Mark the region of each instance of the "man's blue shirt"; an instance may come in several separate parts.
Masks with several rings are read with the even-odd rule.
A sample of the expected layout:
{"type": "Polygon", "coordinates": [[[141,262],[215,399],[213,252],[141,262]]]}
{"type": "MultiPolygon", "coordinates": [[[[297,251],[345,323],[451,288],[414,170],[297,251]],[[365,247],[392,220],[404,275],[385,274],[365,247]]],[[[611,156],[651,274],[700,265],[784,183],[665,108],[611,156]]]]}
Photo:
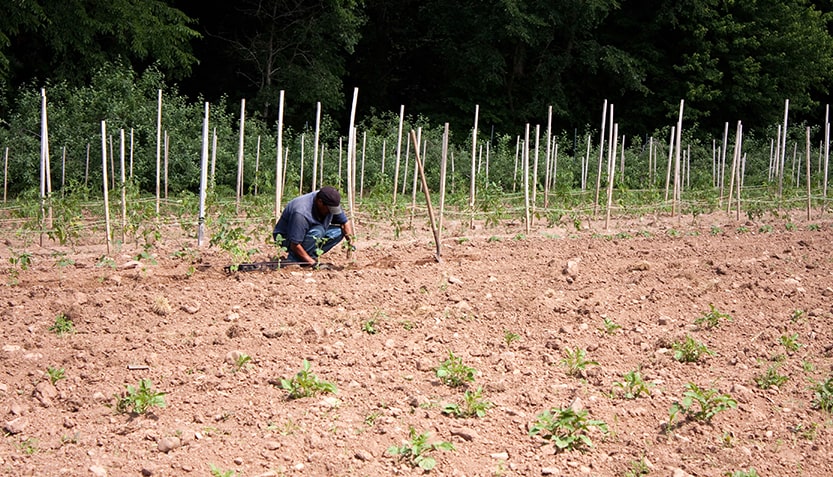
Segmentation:
{"type": "Polygon", "coordinates": [[[320,220],[315,216],[314,209],[314,201],[318,192],[317,190],[298,197],[288,202],[279,220],[274,229],[273,235],[280,234],[284,239],[290,243],[302,243],[307,232],[313,225],[320,225],[327,229],[331,224],[345,224],[348,220],[347,216],[343,213],[336,215],[328,214],[320,220]]]}

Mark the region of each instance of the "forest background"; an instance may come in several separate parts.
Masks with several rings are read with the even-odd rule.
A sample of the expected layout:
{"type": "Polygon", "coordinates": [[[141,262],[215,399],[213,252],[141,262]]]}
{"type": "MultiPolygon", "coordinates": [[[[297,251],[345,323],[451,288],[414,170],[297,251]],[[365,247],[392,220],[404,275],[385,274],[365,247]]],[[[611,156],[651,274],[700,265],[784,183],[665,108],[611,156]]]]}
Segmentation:
{"type": "MultiPolygon", "coordinates": [[[[339,137],[345,136],[352,88],[359,88],[358,129],[369,133],[376,158],[384,138],[392,155],[400,105],[404,105],[409,127],[423,126],[436,145],[444,122],[450,122],[453,142],[470,149],[475,106],[479,107],[480,140],[490,143],[493,153],[511,156],[526,123],[546,125],[548,108],[552,107],[552,128],[566,156],[584,154],[584,136],[598,131],[604,101],[615,104],[620,134],[629,137],[629,147],[642,151],[650,136],[663,143],[685,99],[685,141],[693,145],[692,163],[711,161],[713,138],[721,139],[725,124],[743,121],[749,147],[765,151],[784,115],[784,101],[790,99],[790,138],[803,145],[803,124],[812,128],[814,146],[823,138],[824,115],[833,82],[832,2],[797,0],[467,0],[463,1],[413,0],[18,0],[0,3],[0,147],[11,147],[9,194],[36,193],[39,155],[41,87],[49,97],[51,142],[55,156],[60,148],[77,164],[100,133],[99,122],[134,132],[138,187],[153,191],[151,168],[155,167],[157,89],[165,91],[164,125],[171,139],[171,191],[197,190],[203,101],[212,103],[212,125],[220,136],[217,185],[234,186],[239,100],[246,98],[247,136],[263,135],[263,147],[274,147],[279,91],[285,90],[287,146],[296,155],[315,120],[316,103],[321,102],[324,113],[323,143],[336,151],[339,137]]],[[[269,188],[269,174],[245,180],[269,188]]],[[[256,155],[254,139],[246,140],[247,162],[256,155]]],[[[566,184],[575,184],[579,174],[565,166],[566,184]]],[[[75,167],[66,182],[79,181],[86,171],[75,167]]],[[[495,172],[497,186],[507,188],[506,175],[495,172]]]]}

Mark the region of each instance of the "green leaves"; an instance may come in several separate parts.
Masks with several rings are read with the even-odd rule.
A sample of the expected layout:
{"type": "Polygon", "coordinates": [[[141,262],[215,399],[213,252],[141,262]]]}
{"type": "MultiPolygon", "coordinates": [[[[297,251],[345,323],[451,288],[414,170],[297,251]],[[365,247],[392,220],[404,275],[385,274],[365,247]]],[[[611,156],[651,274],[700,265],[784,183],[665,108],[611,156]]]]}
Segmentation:
{"type": "Polygon", "coordinates": [[[337,392],[336,386],[332,383],[325,381],[321,381],[317,376],[310,372],[311,364],[304,358],[302,365],[302,370],[298,372],[295,376],[289,379],[280,379],[281,386],[288,394],[288,399],[295,399],[314,396],[320,393],[333,393],[337,392]]]}
{"type": "Polygon", "coordinates": [[[558,452],[566,450],[583,450],[593,445],[588,433],[594,428],[607,435],[609,429],[604,421],[588,419],[588,410],[576,410],[569,408],[553,408],[538,415],[536,423],[530,427],[529,436],[539,435],[543,438],[552,442],[558,452]]]}
{"type": "Polygon", "coordinates": [[[130,385],[126,385],[126,392],[121,396],[116,395],[116,404],[115,408],[117,412],[122,413],[144,414],[149,411],[151,407],[165,407],[166,404],[164,396],[166,393],[153,390],[152,382],[147,379],[142,379],[137,387],[130,385]]]}
{"type": "Polygon", "coordinates": [[[419,467],[426,471],[432,470],[436,465],[436,460],[428,454],[435,450],[455,451],[454,445],[449,442],[442,441],[438,442],[430,442],[430,433],[425,433],[417,434],[413,426],[409,426],[409,440],[405,442],[400,446],[392,446],[388,448],[387,452],[394,456],[399,456],[399,460],[403,460],[413,467],[419,467]]]}
{"type": "Polygon", "coordinates": [[[707,389],[701,388],[694,383],[690,382],[685,385],[686,390],[681,401],[674,402],[669,411],[669,426],[672,426],[678,414],[682,413],[697,421],[706,422],[710,422],[715,415],[725,410],[737,408],[737,402],[729,394],[721,394],[717,389],[707,389]],[[696,403],[698,408],[693,408],[696,403]]]}
{"type": "Polygon", "coordinates": [[[463,364],[462,359],[454,355],[453,352],[449,351],[449,358],[443,361],[436,370],[436,376],[445,384],[451,387],[457,387],[469,382],[474,381],[476,370],[463,364]]]}

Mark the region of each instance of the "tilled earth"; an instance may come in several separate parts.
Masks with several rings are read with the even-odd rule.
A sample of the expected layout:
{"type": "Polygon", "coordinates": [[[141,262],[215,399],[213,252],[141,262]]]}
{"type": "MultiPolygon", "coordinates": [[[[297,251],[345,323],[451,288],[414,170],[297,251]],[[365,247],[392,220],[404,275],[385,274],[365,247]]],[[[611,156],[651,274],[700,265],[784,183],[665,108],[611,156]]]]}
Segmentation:
{"type": "Polygon", "coordinates": [[[196,249],[195,240],[167,237],[137,262],[142,248],[131,242],[113,254],[114,267],[102,266],[103,246],[14,245],[11,230],[1,261],[26,249],[33,257],[28,270],[6,264],[6,282],[0,290],[3,333],[0,354],[0,474],[12,476],[136,476],[417,475],[423,472],[388,452],[417,435],[430,433],[429,442],[449,442],[455,450],[426,450],[437,462],[432,474],[459,476],[597,475],[720,476],[754,468],[762,476],[827,476],[833,474],[833,415],[815,407],[813,385],[833,376],[833,227],[832,219],[744,222],[717,214],[706,217],[619,219],[606,231],[600,223],[537,229],[527,237],[518,223],[472,230],[452,222],[437,264],[429,230],[406,231],[397,241],[385,227],[359,223],[359,249],[349,261],[340,249],[324,256],[333,268],[226,274],[227,255],[213,248],[196,249]],[[553,443],[530,433],[542,411],[569,408],[607,425],[607,434],[592,425],[587,434],[593,447],[557,452],[553,443]],[[669,425],[669,411],[691,384],[729,396],[738,403],[706,420],[694,420],[698,405],[669,425]],[[166,407],[151,406],[145,414],[118,412],[117,400],[146,378],[163,395],[166,407]],[[290,400],[281,384],[301,371],[305,359],[312,376],[335,385],[337,392],[290,400]],[[464,391],[477,392],[492,405],[482,417],[455,418],[443,412],[447,404],[463,404],[464,391]],[[452,388],[437,378],[437,368],[452,355],[474,370],[473,381],[452,388]],[[673,346],[689,336],[712,351],[693,364],[675,361],[673,346]],[[627,400],[619,384],[630,371],[640,371],[651,393],[627,400]],[[770,370],[789,379],[763,390],[755,381],[770,370]],[[74,332],[60,336],[52,330],[60,313],[72,320],[74,332]],[[582,350],[587,365],[570,375],[566,357],[582,350]],[[700,322],[712,309],[723,314],[715,328],[700,322]],[[52,386],[47,368],[65,370],[52,386]]]}

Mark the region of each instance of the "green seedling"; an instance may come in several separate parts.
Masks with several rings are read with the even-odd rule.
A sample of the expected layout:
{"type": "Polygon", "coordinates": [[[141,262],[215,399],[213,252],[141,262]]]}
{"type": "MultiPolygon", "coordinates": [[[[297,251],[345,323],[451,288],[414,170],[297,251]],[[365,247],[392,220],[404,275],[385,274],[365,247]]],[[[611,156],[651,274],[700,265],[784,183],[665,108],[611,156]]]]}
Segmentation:
{"type": "Polygon", "coordinates": [[[621,329],[621,326],[611,320],[607,317],[603,317],[603,327],[601,330],[606,334],[615,334],[617,330],[621,329]]]}
{"type": "Polygon", "coordinates": [[[65,372],[64,368],[58,368],[49,366],[47,369],[47,374],[49,378],[50,382],[53,386],[59,381],[65,378],[65,372]]]}
{"type": "Polygon", "coordinates": [[[787,222],[785,225],[785,229],[788,231],[793,231],[797,230],[797,226],[793,223],[791,222],[787,222]]]}
{"type": "Polygon", "coordinates": [[[504,330],[504,343],[505,343],[507,347],[511,347],[512,344],[520,339],[520,336],[517,334],[508,330],[504,330]]]}
{"type": "Polygon", "coordinates": [[[726,473],[727,477],[760,477],[755,468],[750,468],[747,470],[737,470],[730,473],[726,473]]]}
{"type": "Polygon", "coordinates": [[[814,397],[812,403],[812,407],[829,413],[833,413],[833,377],[829,377],[826,381],[820,382],[814,382],[814,384],[811,388],[814,392],[814,397]]]}
{"type": "Polygon", "coordinates": [[[378,331],[375,326],[376,326],[376,320],[374,319],[370,319],[368,320],[363,322],[361,326],[362,331],[372,335],[372,334],[376,334],[378,331]]]}
{"type": "Polygon", "coordinates": [[[820,225],[815,223],[813,224],[809,224],[806,228],[810,231],[819,231],[821,227],[820,226],[820,225]]]}
{"type": "Polygon", "coordinates": [[[287,398],[295,399],[315,396],[320,393],[336,393],[337,389],[334,384],[326,381],[319,380],[319,378],[310,372],[311,366],[308,360],[304,359],[302,365],[302,370],[290,379],[281,379],[281,387],[289,393],[287,398]]]}
{"type": "Polygon", "coordinates": [[[774,228],[770,225],[766,224],[765,225],[761,225],[759,228],[759,233],[771,233],[773,229],[774,228]]]}
{"type": "Polygon", "coordinates": [[[765,373],[754,377],[754,380],[757,386],[761,389],[768,389],[774,386],[779,386],[785,383],[789,379],[788,376],[782,375],[778,373],[778,365],[774,365],[769,367],[765,373]]]}
{"type": "Polygon", "coordinates": [[[732,317],[728,314],[720,312],[713,304],[709,304],[710,311],[697,318],[694,323],[701,328],[705,327],[708,329],[719,327],[722,321],[732,321],[732,317]]]}
{"type": "Polygon", "coordinates": [[[111,258],[106,256],[101,256],[95,265],[95,267],[100,268],[105,268],[115,269],[117,265],[115,261],[111,258]]]}
{"type": "Polygon", "coordinates": [[[813,441],[817,438],[819,426],[819,424],[815,422],[808,423],[808,425],[798,424],[796,426],[789,428],[790,431],[796,434],[804,440],[813,441]]]}
{"type": "Polygon", "coordinates": [[[476,370],[463,364],[462,359],[454,355],[453,352],[449,351],[449,357],[444,361],[440,365],[436,370],[436,375],[441,381],[444,384],[451,387],[459,387],[469,382],[473,382],[476,374],[476,370]]]}
{"type": "Polygon", "coordinates": [[[614,388],[619,388],[622,392],[622,397],[625,399],[636,399],[643,393],[650,396],[650,389],[654,385],[651,383],[645,382],[639,370],[638,369],[627,372],[623,376],[623,382],[616,382],[613,384],[614,388]]]}
{"type": "Polygon", "coordinates": [[[147,379],[141,379],[137,388],[131,385],[126,385],[126,392],[121,395],[115,395],[116,401],[116,411],[120,413],[128,413],[140,415],[146,413],[153,407],[165,408],[166,404],[164,396],[166,393],[153,390],[152,382],[147,379]]]}
{"type": "Polygon", "coordinates": [[[56,334],[56,335],[61,336],[68,334],[73,334],[75,330],[72,320],[63,313],[59,313],[55,318],[54,324],[48,329],[56,334]]]}
{"type": "Polygon", "coordinates": [[[713,417],[717,414],[728,409],[737,408],[737,403],[729,394],[721,394],[717,389],[704,389],[691,382],[686,384],[686,390],[681,401],[675,401],[669,411],[669,428],[673,426],[678,414],[683,413],[688,418],[701,422],[710,422],[713,417]],[[695,402],[700,409],[694,409],[695,402]]]}
{"type": "Polygon", "coordinates": [[[713,236],[719,235],[723,234],[723,230],[721,227],[717,226],[712,226],[710,230],[710,234],[713,236]]]}
{"type": "Polygon", "coordinates": [[[590,360],[586,360],[586,350],[577,348],[575,349],[565,348],[565,356],[561,361],[561,365],[566,368],[567,374],[571,376],[580,376],[588,365],[598,365],[598,362],[590,360]]]}
{"type": "Polygon", "coordinates": [[[9,262],[12,266],[24,271],[29,269],[32,264],[32,257],[31,253],[25,252],[18,252],[20,253],[15,253],[9,258],[9,262]]]}
{"type": "Polygon", "coordinates": [[[526,235],[522,233],[517,233],[513,238],[513,240],[518,241],[522,241],[526,239],[526,235]]]}
{"type": "Polygon", "coordinates": [[[418,435],[414,427],[409,426],[409,440],[404,442],[401,446],[392,446],[387,449],[388,453],[394,456],[398,456],[400,461],[404,461],[413,467],[418,467],[426,471],[432,470],[436,465],[436,460],[428,454],[436,450],[455,451],[454,445],[449,442],[442,441],[438,442],[429,442],[430,434],[426,432],[418,435]]]}
{"type": "Polygon", "coordinates": [[[790,335],[782,335],[779,339],[780,344],[783,345],[788,352],[795,352],[799,350],[803,345],[797,341],[799,337],[798,332],[790,335]]]}
{"type": "Polygon", "coordinates": [[[23,453],[27,455],[31,455],[35,454],[38,450],[37,445],[37,439],[31,438],[26,438],[19,443],[18,447],[23,453]]]}
{"type": "Polygon", "coordinates": [[[234,363],[234,367],[233,371],[235,372],[247,369],[250,365],[251,360],[251,356],[244,353],[240,353],[237,357],[234,363]]]}
{"type": "Polygon", "coordinates": [[[804,360],[802,360],[801,367],[802,365],[802,370],[806,373],[811,373],[815,371],[815,366],[812,362],[804,360]]]}
{"type": "Polygon", "coordinates": [[[750,230],[745,226],[741,226],[737,228],[736,231],[739,234],[744,234],[748,232],[750,230]]]}
{"type": "Polygon", "coordinates": [[[683,234],[679,231],[673,228],[672,228],[668,230],[667,230],[666,234],[671,237],[678,237],[682,235],[683,234]]]}
{"type": "Polygon", "coordinates": [[[592,446],[592,442],[588,434],[593,427],[605,434],[609,433],[606,423],[600,420],[593,420],[588,418],[588,411],[583,409],[577,411],[569,408],[553,408],[538,415],[536,424],[532,425],[529,431],[530,436],[538,435],[554,444],[556,452],[576,450],[583,450],[592,446]]]}
{"type": "Polygon", "coordinates": [[[478,387],[476,391],[465,390],[463,404],[461,405],[454,403],[444,404],[442,412],[458,418],[479,417],[484,417],[488,409],[494,405],[490,402],[482,398],[482,388],[478,387]]]}
{"type": "Polygon", "coordinates": [[[209,466],[210,473],[212,477],[233,477],[237,475],[235,471],[231,470],[224,470],[221,468],[216,466],[212,463],[210,463],[209,466]]]}
{"type": "Polygon", "coordinates": [[[624,477],[639,477],[647,475],[650,473],[650,469],[648,466],[644,456],[637,461],[631,461],[629,470],[625,472],[624,477]]]}
{"type": "Polygon", "coordinates": [[[496,236],[490,236],[487,240],[488,243],[499,242],[503,241],[502,240],[500,237],[496,236]]]}
{"type": "Polygon", "coordinates": [[[690,336],[686,334],[686,338],[681,342],[674,342],[672,345],[673,356],[675,360],[685,363],[699,362],[701,358],[706,355],[714,355],[715,353],[710,350],[703,344],[695,340],[690,336]]]}

